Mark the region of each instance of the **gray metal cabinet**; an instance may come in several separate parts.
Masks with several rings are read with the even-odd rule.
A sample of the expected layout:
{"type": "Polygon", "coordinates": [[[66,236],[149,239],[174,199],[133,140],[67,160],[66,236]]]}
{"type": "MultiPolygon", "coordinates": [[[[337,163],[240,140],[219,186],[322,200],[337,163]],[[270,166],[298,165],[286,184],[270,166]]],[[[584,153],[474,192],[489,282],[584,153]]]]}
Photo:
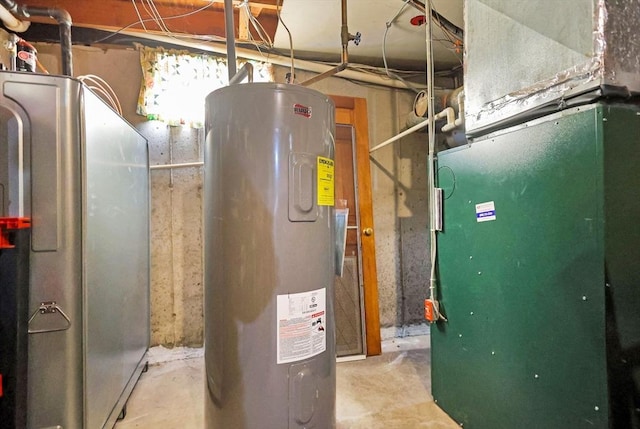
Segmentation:
{"type": "Polygon", "coordinates": [[[149,215],[148,152],[146,140],[130,125],[80,82],[70,77],[0,72],[0,150],[4,155],[0,161],[0,184],[3,216],[26,216],[32,219],[28,361],[28,428],[62,427],[66,429],[112,427],[142,370],[149,341],[149,215]]]}

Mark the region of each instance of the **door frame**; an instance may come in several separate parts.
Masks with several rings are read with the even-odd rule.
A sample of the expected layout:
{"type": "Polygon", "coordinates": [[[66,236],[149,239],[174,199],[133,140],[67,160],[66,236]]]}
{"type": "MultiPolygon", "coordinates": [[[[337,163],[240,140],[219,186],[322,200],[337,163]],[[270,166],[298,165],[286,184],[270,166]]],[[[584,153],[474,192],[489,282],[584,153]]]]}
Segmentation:
{"type": "Polygon", "coordinates": [[[329,95],[336,105],[336,124],[343,124],[353,126],[355,137],[355,150],[358,188],[357,192],[360,223],[362,229],[359,233],[361,237],[361,254],[363,278],[363,295],[365,319],[366,355],[372,356],[381,354],[381,343],[377,275],[375,255],[375,230],[373,222],[373,211],[370,169],[368,122],[366,99],[342,96],[329,95]],[[374,232],[367,236],[361,232],[370,227],[374,232]]]}

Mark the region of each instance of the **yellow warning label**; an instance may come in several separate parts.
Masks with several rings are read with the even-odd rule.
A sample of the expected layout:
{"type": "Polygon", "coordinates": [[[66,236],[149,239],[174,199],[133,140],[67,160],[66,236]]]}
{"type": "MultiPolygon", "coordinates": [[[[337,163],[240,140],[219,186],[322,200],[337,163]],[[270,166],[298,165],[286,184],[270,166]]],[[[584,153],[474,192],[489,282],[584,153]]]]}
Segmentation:
{"type": "Polygon", "coordinates": [[[317,193],[317,202],[318,206],[334,206],[334,162],[332,159],[321,157],[317,157],[317,184],[318,188],[317,193]]]}

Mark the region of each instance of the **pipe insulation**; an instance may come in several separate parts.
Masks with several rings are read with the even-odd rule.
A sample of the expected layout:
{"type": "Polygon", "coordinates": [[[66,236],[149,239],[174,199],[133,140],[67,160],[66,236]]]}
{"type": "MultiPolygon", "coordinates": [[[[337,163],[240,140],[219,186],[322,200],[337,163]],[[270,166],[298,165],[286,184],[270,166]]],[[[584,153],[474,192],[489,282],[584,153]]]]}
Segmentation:
{"type": "Polygon", "coordinates": [[[27,30],[30,25],[30,21],[22,21],[16,18],[8,9],[3,6],[0,6],[0,19],[8,30],[15,32],[23,32],[27,30]]]}

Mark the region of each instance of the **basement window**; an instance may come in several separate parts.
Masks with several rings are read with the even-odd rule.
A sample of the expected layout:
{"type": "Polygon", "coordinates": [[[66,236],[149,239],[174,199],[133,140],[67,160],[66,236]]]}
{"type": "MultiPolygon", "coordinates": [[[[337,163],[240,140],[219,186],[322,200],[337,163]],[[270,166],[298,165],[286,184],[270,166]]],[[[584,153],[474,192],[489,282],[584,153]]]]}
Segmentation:
{"type": "MultiPolygon", "coordinates": [[[[204,125],[205,97],[214,90],[226,86],[228,81],[228,72],[226,58],[211,55],[191,53],[187,51],[154,48],[139,46],[143,78],[137,108],[137,113],[151,120],[161,120],[172,126],[187,125],[198,128],[204,125]]],[[[248,60],[254,67],[253,76],[255,82],[272,82],[274,77],[271,64],[248,60]]],[[[239,61],[238,70],[245,62],[239,61]]]]}

